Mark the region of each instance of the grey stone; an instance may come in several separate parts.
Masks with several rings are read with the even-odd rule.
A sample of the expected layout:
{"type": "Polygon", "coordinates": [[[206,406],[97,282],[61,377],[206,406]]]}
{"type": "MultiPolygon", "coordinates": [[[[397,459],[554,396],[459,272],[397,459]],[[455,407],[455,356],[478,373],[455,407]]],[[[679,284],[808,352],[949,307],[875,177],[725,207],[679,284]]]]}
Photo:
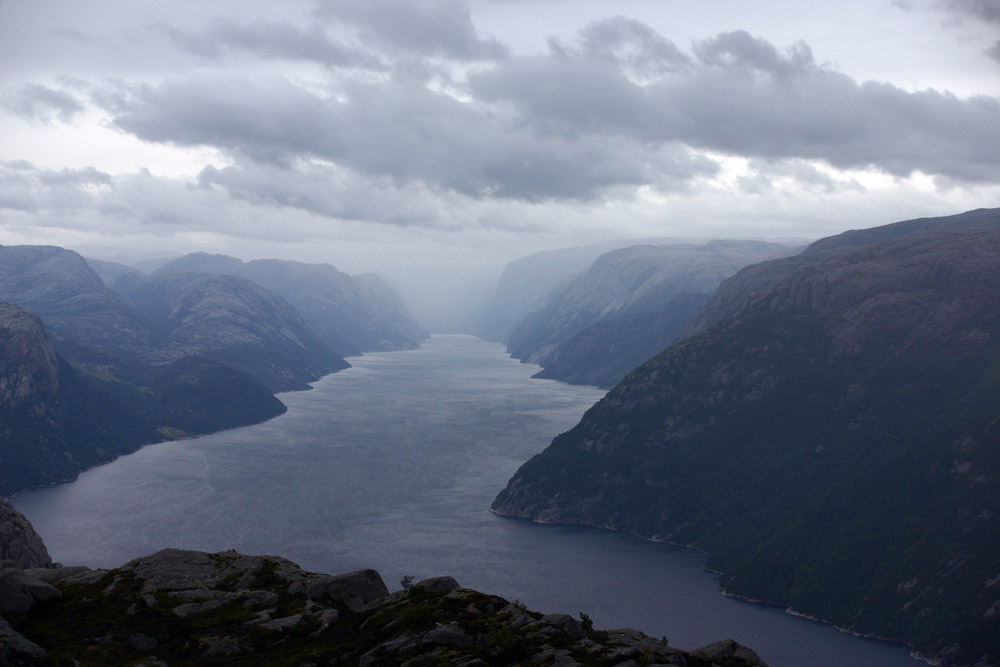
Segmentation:
{"type": "Polygon", "coordinates": [[[214,638],[202,640],[199,645],[203,657],[231,656],[239,653],[243,648],[241,643],[235,638],[214,638]]]}
{"type": "Polygon", "coordinates": [[[318,619],[320,622],[320,626],[313,634],[313,636],[317,636],[335,624],[336,624],[340,617],[340,612],[336,609],[325,609],[318,613],[318,619]]]}
{"type": "Polygon", "coordinates": [[[195,602],[183,604],[173,608],[171,611],[176,615],[183,618],[195,614],[216,609],[221,606],[221,602],[217,600],[210,600],[203,602],[195,602]]]}
{"type": "Polygon", "coordinates": [[[543,626],[554,629],[563,634],[575,640],[583,639],[586,635],[580,622],[568,615],[564,614],[551,614],[544,616],[540,619],[532,624],[532,626],[543,626]]]}
{"type": "Polygon", "coordinates": [[[22,664],[22,658],[28,658],[34,660],[40,660],[45,658],[47,654],[44,649],[25,638],[19,633],[4,619],[0,616],[0,666],[22,664]]]}
{"type": "Polygon", "coordinates": [[[304,591],[310,599],[319,599],[325,597],[336,598],[341,597],[350,609],[357,611],[369,603],[389,596],[389,592],[382,578],[375,570],[365,569],[349,573],[333,576],[324,576],[305,583],[304,591]]]}
{"type": "Polygon", "coordinates": [[[8,566],[0,570],[0,614],[7,613],[25,613],[33,608],[39,603],[58,598],[62,595],[60,591],[46,582],[28,575],[18,567],[8,566]]]}
{"type": "Polygon", "coordinates": [[[283,630],[294,627],[302,622],[303,615],[302,613],[280,618],[259,624],[258,627],[269,630],[283,630]]]}
{"type": "Polygon", "coordinates": [[[474,643],[474,639],[469,635],[454,625],[443,625],[428,631],[423,638],[423,643],[430,643],[445,644],[463,646],[470,646],[474,643]]]}
{"type": "Polygon", "coordinates": [[[766,663],[751,649],[738,643],[731,639],[727,639],[716,642],[710,644],[691,652],[693,655],[715,661],[719,659],[734,658],[743,660],[750,664],[762,667],[768,667],[766,663]]]}
{"type": "MultiPolygon", "coordinates": [[[[7,499],[0,497],[0,560],[9,560],[21,569],[51,567],[52,561],[42,540],[26,517],[17,510],[7,499]]],[[[6,377],[0,380],[0,385],[5,386],[6,377]]]]}
{"type": "Polygon", "coordinates": [[[106,574],[107,570],[89,568],[82,566],[74,566],[70,567],[42,568],[25,569],[26,574],[57,587],[69,584],[91,583],[96,581],[106,574]]]}
{"type": "Polygon", "coordinates": [[[425,592],[449,592],[462,588],[455,579],[449,576],[440,576],[421,580],[414,585],[423,588],[425,592]]]}

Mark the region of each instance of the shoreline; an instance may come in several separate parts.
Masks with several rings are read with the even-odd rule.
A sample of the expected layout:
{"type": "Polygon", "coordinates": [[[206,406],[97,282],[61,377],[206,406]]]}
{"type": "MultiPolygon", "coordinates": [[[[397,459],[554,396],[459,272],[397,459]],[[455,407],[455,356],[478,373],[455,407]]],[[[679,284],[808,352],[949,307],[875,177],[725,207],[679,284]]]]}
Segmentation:
{"type": "MultiPolygon", "coordinates": [[[[832,628],[843,634],[863,639],[873,640],[907,649],[912,660],[934,666],[941,665],[938,661],[920,654],[903,641],[871,634],[864,634],[847,629],[833,622],[801,612],[783,604],[741,596],[719,587],[718,592],[725,597],[755,605],[780,609],[788,615],[824,625],[832,628]]],[[[649,542],[674,546],[692,550],[708,557],[710,553],[692,545],[675,542],[658,535],[646,536],[612,526],[589,523],[548,521],[537,520],[531,518],[498,512],[491,507],[488,511],[497,516],[543,525],[584,527],[621,533],[649,542]]],[[[711,574],[721,576],[723,572],[703,566],[703,570],[711,574]]]]}

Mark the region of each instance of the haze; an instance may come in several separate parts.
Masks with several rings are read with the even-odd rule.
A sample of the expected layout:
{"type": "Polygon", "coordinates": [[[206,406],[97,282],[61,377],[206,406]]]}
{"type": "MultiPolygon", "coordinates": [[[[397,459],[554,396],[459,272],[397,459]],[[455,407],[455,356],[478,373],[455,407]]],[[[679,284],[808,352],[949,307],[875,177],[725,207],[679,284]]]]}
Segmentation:
{"type": "Polygon", "coordinates": [[[0,8],[0,243],[60,245],[95,258],[130,261],[197,251],[329,263],[349,273],[376,271],[400,290],[420,319],[436,330],[460,329],[461,314],[486,291],[506,261],[534,251],[627,238],[815,238],[847,229],[996,205],[1000,199],[1000,5],[994,0],[904,0],[826,4],[665,1],[599,2],[449,0],[396,3],[379,0],[136,3],[4,0],[0,8]]]}

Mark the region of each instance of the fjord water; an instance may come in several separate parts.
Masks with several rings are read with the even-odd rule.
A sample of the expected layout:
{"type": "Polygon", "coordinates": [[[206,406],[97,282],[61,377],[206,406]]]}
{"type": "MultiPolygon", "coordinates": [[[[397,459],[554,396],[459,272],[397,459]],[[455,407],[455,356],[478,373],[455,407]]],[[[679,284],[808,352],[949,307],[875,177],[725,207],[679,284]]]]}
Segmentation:
{"type": "Polygon", "coordinates": [[[392,589],[405,573],[420,578],[448,573],[465,586],[519,600],[540,612],[589,613],[598,627],[635,627],[687,650],[728,636],[754,648],[773,666],[917,666],[902,647],[842,634],[828,626],[719,595],[716,577],[703,570],[704,556],[695,551],[595,529],[540,525],[493,516],[486,509],[520,464],[574,424],[603,391],[528,377],[539,368],[508,359],[501,345],[466,336],[436,336],[415,351],[371,354],[350,360],[354,367],[320,380],[312,391],[281,394],[289,412],[268,422],[185,441],[154,445],[82,474],[76,482],[25,492],[12,499],[44,538],[53,557],[65,564],[112,567],[165,547],[282,555],[313,571],[336,573],[367,567],[377,568],[392,589]]]}

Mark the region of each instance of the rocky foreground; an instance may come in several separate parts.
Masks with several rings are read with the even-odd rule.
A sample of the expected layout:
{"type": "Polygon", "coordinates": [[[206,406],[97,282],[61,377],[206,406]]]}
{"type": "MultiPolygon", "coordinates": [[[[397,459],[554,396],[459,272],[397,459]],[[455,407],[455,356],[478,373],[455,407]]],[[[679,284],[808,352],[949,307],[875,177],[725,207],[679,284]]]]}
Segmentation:
{"type": "Polygon", "coordinates": [[[249,556],[230,551],[213,553],[167,549],[112,570],[65,567],[22,569],[10,560],[0,565],[0,665],[336,665],[591,665],[627,667],[654,665],[739,667],[766,664],[753,651],[728,640],[688,653],[634,630],[595,631],[587,616],[542,615],[499,597],[462,588],[451,576],[426,579],[391,594],[377,571],[365,570],[334,576],[306,572],[286,559],[270,556],[249,556]]]}

